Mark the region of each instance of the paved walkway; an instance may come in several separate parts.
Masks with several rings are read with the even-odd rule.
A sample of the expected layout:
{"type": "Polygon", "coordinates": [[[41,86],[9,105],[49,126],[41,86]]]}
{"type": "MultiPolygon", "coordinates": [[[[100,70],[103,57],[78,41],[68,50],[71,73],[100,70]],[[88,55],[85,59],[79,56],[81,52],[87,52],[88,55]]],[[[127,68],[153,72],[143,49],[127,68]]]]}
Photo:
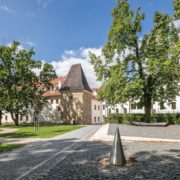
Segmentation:
{"type": "Polygon", "coordinates": [[[166,127],[154,127],[140,126],[136,126],[121,124],[110,124],[109,127],[108,131],[108,135],[114,135],[116,128],[119,127],[120,132],[121,136],[126,136],[141,137],[156,138],[171,139],[175,139],[180,140],[180,125],[170,125],[166,127]]]}
{"type": "Polygon", "coordinates": [[[171,136],[167,134],[172,134],[171,129],[172,131],[172,127],[170,130],[166,129],[166,135],[163,134],[163,130],[164,132],[166,127],[158,127],[158,130],[155,126],[154,130],[153,128],[147,129],[147,127],[140,127],[124,125],[114,124],[105,124],[89,139],[92,141],[113,141],[115,132],[117,128],[118,127],[120,131],[122,141],[137,142],[153,142],[172,143],[180,143],[180,139],[177,139],[177,137],[180,133],[180,126],[172,126],[175,127],[176,131],[174,129],[175,136],[171,136]],[[127,132],[132,132],[128,134],[127,132]],[[158,133],[160,133],[161,131],[162,135],[158,133]],[[166,138],[169,137],[169,139],[166,138]],[[139,131],[136,130],[138,129],[139,131]],[[150,134],[149,136],[147,135],[150,134]]]}
{"type": "MultiPolygon", "coordinates": [[[[26,180],[31,179],[35,180],[39,179],[48,180],[108,180],[126,180],[143,179],[154,180],[158,179],[172,180],[176,180],[180,179],[180,154],[180,144],[172,144],[150,143],[138,142],[127,143],[123,143],[125,155],[135,158],[137,162],[131,166],[126,166],[122,168],[111,166],[107,168],[99,166],[97,162],[100,158],[105,156],[109,156],[111,149],[111,143],[94,142],[85,142],[80,146],[72,153],[64,159],[60,159],[60,161],[53,164],[48,164],[46,167],[40,168],[35,172],[30,174],[22,179],[26,180]]],[[[55,161],[59,157],[56,157],[55,161]]]]}
{"type": "Polygon", "coordinates": [[[2,132],[1,130],[0,134],[8,133],[11,133],[17,131],[19,129],[17,128],[1,128],[2,132]]]}
{"type": "MultiPolygon", "coordinates": [[[[53,139],[46,141],[41,141],[30,144],[22,148],[12,151],[8,153],[4,153],[0,155],[0,179],[5,180],[11,180],[16,179],[20,177],[40,164],[41,164],[45,161],[49,160],[54,157],[54,159],[57,155],[59,156],[67,150],[71,150],[78,146],[82,141],[86,141],[100,126],[96,125],[91,125],[80,129],[55,137],[53,139]]],[[[62,156],[65,157],[65,155],[62,156]]]]}

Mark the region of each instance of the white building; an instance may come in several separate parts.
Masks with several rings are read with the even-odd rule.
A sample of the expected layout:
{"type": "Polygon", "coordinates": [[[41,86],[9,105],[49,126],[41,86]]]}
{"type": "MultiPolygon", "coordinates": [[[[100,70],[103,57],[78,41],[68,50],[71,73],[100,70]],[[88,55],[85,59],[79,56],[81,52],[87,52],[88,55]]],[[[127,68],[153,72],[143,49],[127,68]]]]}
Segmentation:
{"type": "Polygon", "coordinates": [[[94,89],[92,89],[94,95],[92,96],[91,101],[91,112],[92,112],[91,114],[92,124],[102,124],[104,122],[103,113],[103,106],[102,102],[99,101],[96,97],[96,90],[94,89]]]}

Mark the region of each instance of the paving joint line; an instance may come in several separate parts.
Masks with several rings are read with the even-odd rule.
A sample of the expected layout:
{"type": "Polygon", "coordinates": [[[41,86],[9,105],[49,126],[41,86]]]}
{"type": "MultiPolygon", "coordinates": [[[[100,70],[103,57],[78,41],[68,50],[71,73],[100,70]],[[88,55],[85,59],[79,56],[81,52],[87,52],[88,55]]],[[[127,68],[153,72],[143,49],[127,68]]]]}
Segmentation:
{"type": "MultiPolygon", "coordinates": [[[[59,159],[60,160],[56,162],[58,163],[64,160],[68,155],[72,153],[79,147],[83,144],[83,140],[88,139],[97,131],[100,127],[98,128],[92,132],[92,131],[88,134],[72,144],[61,151],[55,154],[51,157],[50,157],[44,161],[40,163],[30,170],[23,174],[14,180],[32,179],[31,176],[30,174],[32,173],[32,177],[33,175],[33,172],[38,171],[38,169],[42,169],[40,168],[47,165],[46,164],[48,165],[48,161],[49,162],[60,155],[64,153],[67,153],[65,157],[64,155],[64,159],[63,157],[59,159]],[[72,146],[76,145],[74,149],[70,150],[68,154],[67,152],[72,146]],[[78,145],[76,144],[81,143],[78,145]]],[[[42,172],[38,177],[33,177],[33,178],[33,179],[37,179],[40,176],[42,176],[42,172]]],[[[48,169],[47,167],[47,170],[51,170],[50,168],[48,169]]],[[[37,173],[34,174],[37,176],[37,173]]]]}

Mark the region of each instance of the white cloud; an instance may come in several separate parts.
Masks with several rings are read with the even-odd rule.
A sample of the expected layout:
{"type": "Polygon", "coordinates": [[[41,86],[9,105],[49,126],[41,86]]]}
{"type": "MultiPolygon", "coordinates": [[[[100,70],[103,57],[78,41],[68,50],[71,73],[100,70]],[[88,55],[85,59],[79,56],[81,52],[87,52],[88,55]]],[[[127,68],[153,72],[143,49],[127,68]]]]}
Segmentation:
{"type": "Polygon", "coordinates": [[[76,56],[77,55],[76,51],[72,50],[66,50],[64,51],[65,57],[66,55],[69,56],[76,56]]]}
{"type": "Polygon", "coordinates": [[[34,42],[29,41],[25,41],[27,42],[22,43],[30,47],[35,47],[36,46],[34,42]]]}
{"type": "Polygon", "coordinates": [[[102,54],[102,48],[101,47],[99,48],[80,48],[80,56],[83,58],[88,58],[89,54],[89,52],[91,52],[97,55],[97,56],[101,56],[102,54]]]}
{"type": "Polygon", "coordinates": [[[46,62],[45,60],[41,60],[42,66],[41,64],[41,68],[35,68],[34,67],[33,72],[35,72],[38,76],[42,70],[44,65],[46,62]]]}
{"type": "Polygon", "coordinates": [[[81,64],[86,77],[89,84],[91,88],[99,87],[101,83],[97,81],[95,73],[92,65],[89,63],[88,56],[89,50],[97,55],[100,55],[101,53],[101,48],[81,48],[77,51],[69,50],[64,51],[64,53],[62,57],[62,60],[56,61],[51,62],[58,76],[66,76],[70,68],[73,64],[81,64]],[[68,58],[67,56],[68,54],[68,58]]]}
{"type": "Polygon", "coordinates": [[[180,28],[180,20],[179,19],[175,21],[174,22],[175,27],[176,25],[176,28],[180,28]]]}
{"type": "Polygon", "coordinates": [[[6,12],[9,13],[14,13],[16,12],[5,5],[0,5],[0,11],[6,12]]]}
{"type": "Polygon", "coordinates": [[[37,3],[44,8],[45,8],[54,0],[38,0],[37,3]]]}

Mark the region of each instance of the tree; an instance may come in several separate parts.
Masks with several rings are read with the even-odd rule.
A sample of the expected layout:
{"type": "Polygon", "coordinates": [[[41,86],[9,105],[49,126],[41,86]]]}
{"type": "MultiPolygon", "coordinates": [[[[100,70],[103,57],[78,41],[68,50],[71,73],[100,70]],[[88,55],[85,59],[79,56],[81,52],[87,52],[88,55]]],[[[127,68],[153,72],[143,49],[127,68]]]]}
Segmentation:
{"type": "Polygon", "coordinates": [[[15,41],[9,46],[4,45],[0,46],[0,83],[4,90],[3,97],[2,105],[3,109],[10,113],[12,118],[16,125],[20,124],[19,123],[19,116],[27,113],[29,105],[39,104],[43,102],[42,96],[41,95],[47,86],[48,85],[44,81],[48,79],[49,76],[51,78],[54,71],[49,75],[51,70],[53,68],[49,65],[46,69],[49,73],[42,78],[37,75],[33,70],[35,68],[41,68],[41,62],[33,60],[32,57],[34,53],[33,49],[25,50],[19,49],[20,42],[15,41]],[[41,87],[43,83],[43,89],[41,87]]]}
{"type": "Polygon", "coordinates": [[[180,1],[178,0],[173,0],[174,10],[174,15],[175,19],[180,19],[180,1]]]}
{"type": "Polygon", "coordinates": [[[144,19],[145,15],[140,12],[140,7],[134,12],[129,8],[129,4],[127,0],[119,0],[116,7],[113,9],[112,14],[113,19],[111,28],[110,28],[107,41],[102,50],[102,57],[98,57],[94,54],[90,52],[90,61],[93,65],[98,79],[102,81],[102,85],[99,91],[99,98],[106,101],[108,104],[112,104],[129,101],[132,102],[137,102],[145,107],[145,119],[148,123],[150,120],[152,105],[155,102],[163,103],[167,100],[170,101],[174,101],[176,96],[179,92],[179,84],[178,86],[180,68],[178,59],[172,50],[178,40],[178,36],[177,31],[171,19],[167,14],[163,14],[157,11],[154,16],[154,26],[149,34],[147,34],[142,37],[140,35],[142,29],[141,22],[144,19]]]}
{"type": "Polygon", "coordinates": [[[52,84],[49,82],[53,79],[57,77],[56,73],[51,64],[45,63],[43,66],[42,70],[41,70],[39,75],[38,78],[38,82],[36,88],[37,89],[32,92],[34,93],[33,97],[29,103],[30,104],[30,108],[28,110],[33,118],[38,116],[38,115],[42,110],[42,109],[47,103],[47,99],[41,95],[45,94],[43,93],[52,87],[52,84]]]}

